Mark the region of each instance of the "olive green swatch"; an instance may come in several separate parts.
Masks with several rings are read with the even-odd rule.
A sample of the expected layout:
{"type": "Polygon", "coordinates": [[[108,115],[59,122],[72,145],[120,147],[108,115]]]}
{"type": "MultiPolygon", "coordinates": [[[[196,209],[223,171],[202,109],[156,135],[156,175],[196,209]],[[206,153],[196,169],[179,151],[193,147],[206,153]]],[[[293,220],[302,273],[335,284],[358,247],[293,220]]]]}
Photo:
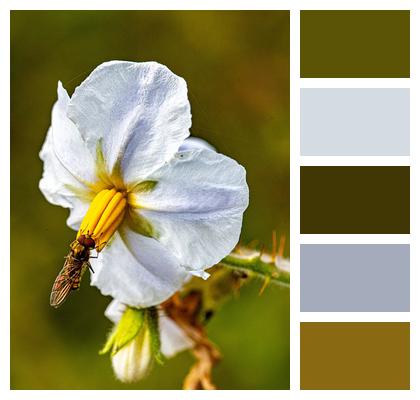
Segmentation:
{"type": "Polygon", "coordinates": [[[300,332],[300,388],[306,390],[405,390],[410,389],[410,326],[408,322],[302,322],[300,332]]]}
{"type": "Polygon", "coordinates": [[[410,76],[410,12],[406,10],[305,10],[300,13],[300,73],[302,78],[405,78],[410,76]]]}
{"type": "Polygon", "coordinates": [[[410,170],[408,166],[303,166],[300,170],[300,230],[302,234],[410,234],[410,170]]]}

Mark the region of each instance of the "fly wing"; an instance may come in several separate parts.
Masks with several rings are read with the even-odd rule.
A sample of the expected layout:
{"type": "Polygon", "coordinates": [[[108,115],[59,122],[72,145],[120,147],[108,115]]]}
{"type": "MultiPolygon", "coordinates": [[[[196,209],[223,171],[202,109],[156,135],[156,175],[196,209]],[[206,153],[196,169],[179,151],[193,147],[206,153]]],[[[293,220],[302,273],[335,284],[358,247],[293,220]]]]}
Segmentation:
{"type": "Polygon", "coordinates": [[[60,306],[66,299],[74,287],[74,283],[80,282],[81,275],[84,269],[84,262],[74,258],[70,253],[66,258],[66,260],[62,269],[55,280],[52,289],[50,297],[50,305],[56,308],[60,306]]]}

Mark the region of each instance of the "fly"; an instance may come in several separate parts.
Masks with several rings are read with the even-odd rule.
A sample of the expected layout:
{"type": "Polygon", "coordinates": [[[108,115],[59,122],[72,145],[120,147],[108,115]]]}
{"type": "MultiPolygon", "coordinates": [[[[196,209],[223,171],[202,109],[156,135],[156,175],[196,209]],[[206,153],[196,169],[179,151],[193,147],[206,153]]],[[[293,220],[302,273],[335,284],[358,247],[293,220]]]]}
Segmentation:
{"type": "Polygon", "coordinates": [[[89,262],[90,254],[90,250],[96,247],[95,242],[89,235],[81,235],[76,241],[72,243],[70,252],[65,258],[64,266],[57,276],[53,285],[50,297],[50,305],[57,308],[65,301],[72,291],[79,289],[82,277],[87,268],[89,268],[93,274],[93,270],[89,262]]]}

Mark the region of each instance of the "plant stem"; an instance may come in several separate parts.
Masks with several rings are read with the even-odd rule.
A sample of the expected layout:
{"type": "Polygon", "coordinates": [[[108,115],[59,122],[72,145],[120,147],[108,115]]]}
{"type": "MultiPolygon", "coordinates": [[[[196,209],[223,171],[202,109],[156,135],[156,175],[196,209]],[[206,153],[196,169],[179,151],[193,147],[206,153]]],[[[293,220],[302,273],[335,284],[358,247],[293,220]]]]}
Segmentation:
{"type": "Polygon", "coordinates": [[[231,253],[220,262],[220,264],[226,267],[234,269],[238,269],[245,272],[250,272],[264,279],[267,279],[272,282],[285,287],[290,287],[290,272],[285,270],[278,269],[274,262],[269,263],[262,261],[260,256],[257,256],[246,258],[231,253]]]}

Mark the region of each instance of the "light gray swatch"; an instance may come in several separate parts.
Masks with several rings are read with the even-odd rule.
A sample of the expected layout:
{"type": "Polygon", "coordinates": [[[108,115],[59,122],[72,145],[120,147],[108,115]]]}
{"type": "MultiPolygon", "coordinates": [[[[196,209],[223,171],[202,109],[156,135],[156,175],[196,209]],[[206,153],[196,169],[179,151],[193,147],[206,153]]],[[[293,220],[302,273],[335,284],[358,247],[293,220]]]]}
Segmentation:
{"type": "Polygon", "coordinates": [[[410,152],[410,93],[408,88],[361,88],[319,89],[306,88],[301,90],[300,120],[301,124],[301,155],[306,156],[358,156],[408,156],[410,152]]]}
{"type": "Polygon", "coordinates": [[[408,312],[410,308],[410,252],[409,245],[403,244],[345,244],[303,244],[300,249],[300,307],[302,312],[408,312]]]}

